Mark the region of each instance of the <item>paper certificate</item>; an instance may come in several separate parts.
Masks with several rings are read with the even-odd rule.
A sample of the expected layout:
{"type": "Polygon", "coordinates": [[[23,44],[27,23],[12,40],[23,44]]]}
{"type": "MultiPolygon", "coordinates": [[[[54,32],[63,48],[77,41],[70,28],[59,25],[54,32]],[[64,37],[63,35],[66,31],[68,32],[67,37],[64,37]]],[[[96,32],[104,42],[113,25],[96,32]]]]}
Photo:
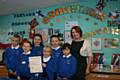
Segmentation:
{"type": "Polygon", "coordinates": [[[34,57],[29,57],[30,70],[31,73],[36,73],[43,72],[42,65],[41,56],[32,56],[34,57]]]}

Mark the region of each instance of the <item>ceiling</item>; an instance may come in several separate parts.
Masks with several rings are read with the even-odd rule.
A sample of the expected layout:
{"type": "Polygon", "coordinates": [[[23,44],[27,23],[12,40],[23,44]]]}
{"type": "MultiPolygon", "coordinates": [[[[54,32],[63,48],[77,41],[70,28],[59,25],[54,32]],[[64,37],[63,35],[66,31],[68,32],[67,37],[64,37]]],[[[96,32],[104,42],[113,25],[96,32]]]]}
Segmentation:
{"type": "Polygon", "coordinates": [[[73,2],[82,1],[80,0],[0,0],[0,15],[6,15],[12,13],[23,11],[28,10],[39,8],[47,7],[51,6],[64,4],[73,2]]]}

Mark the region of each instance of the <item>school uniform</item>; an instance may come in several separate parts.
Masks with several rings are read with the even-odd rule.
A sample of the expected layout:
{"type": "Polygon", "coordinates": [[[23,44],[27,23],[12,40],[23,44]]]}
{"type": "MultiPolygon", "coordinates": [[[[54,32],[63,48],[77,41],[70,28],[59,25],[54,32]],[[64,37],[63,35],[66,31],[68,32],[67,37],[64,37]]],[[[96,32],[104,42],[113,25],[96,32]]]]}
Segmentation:
{"type": "Polygon", "coordinates": [[[53,58],[58,58],[63,55],[62,51],[59,45],[57,48],[52,48],[53,55],[52,53],[53,58]]]}
{"type": "Polygon", "coordinates": [[[29,58],[31,55],[31,51],[27,52],[28,53],[23,52],[19,57],[17,63],[17,68],[16,73],[17,71],[17,76],[18,76],[23,80],[29,80],[31,76],[29,65],[29,58]]]}
{"type": "Polygon", "coordinates": [[[52,56],[55,60],[58,64],[59,63],[59,59],[62,55],[63,57],[63,53],[60,46],[59,46],[55,48],[52,48],[52,54],[53,52],[52,56]]]}
{"type": "Polygon", "coordinates": [[[11,44],[11,47],[8,47],[5,51],[5,63],[8,71],[9,79],[10,78],[15,78],[16,80],[16,76],[10,73],[9,72],[10,70],[14,72],[16,71],[16,68],[17,64],[16,63],[18,62],[16,62],[19,56],[23,51],[21,47],[19,45],[15,47],[14,48],[11,44]]]}
{"type": "Polygon", "coordinates": [[[32,55],[37,56],[41,56],[43,52],[43,47],[45,46],[42,45],[38,45],[40,46],[33,46],[32,49],[32,55]]]}
{"type": "Polygon", "coordinates": [[[43,78],[44,76],[48,78],[47,80],[54,80],[56,69],[57,71],[57,67],[56,62],[54,58],[52,58],[52,56],[47,57],[49,58],[45,58],[43,55],[43,64],[44,62],[47,66],[43,68],[43,72],[42,74],[43,78]]]}
{"type": "Polygon", "coordinates": [[[75,57],[70,54],[67,56],[63,55],[60,59],[59,64],[58,62],[59,65],[57,73],[57,78],[60,78],[61,80],[65,78],[68,80],[71,80],[72,77],[76,71],[76,66],[77,62],[75,58],[75,57]]]}
{"type": "Polygon", "coordinates": [[[42,63],[46,64],[48,66],[44,67],[43,68],[43,72],[41,73],[37,73],[33,75],[32,76],[30,80],[56,80],[54,79],[55,77],[55,73],[57,69],[56,63],[54,59],[54,57],[53,59],[50,55],[48,58],[45,58],[43,55],[42,58],[42,63]]]}

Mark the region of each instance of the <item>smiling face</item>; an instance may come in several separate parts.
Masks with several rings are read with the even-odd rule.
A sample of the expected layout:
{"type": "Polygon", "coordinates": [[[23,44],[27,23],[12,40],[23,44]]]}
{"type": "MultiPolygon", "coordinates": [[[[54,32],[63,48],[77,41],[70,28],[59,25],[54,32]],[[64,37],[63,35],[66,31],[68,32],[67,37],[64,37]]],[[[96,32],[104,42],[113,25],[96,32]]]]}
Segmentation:
{"type": "Polygon", "coordinates": [[[71,55],[71,45],[68,43],[64,43],[62,47],[62,51],[65,56],[69,55],[70,53],[71,55]]]}
{"type": "Polygon", "coordinates": [[[20,39],[16,37],[12,37],[11,40],[11,42],[14,48],[15,47],[19,45],[19,43],[20,39]]]}
{"type": "Polygon", "coordinates": [[[22,47],[24,51],[25,52],[29,52],[32,48],[30,43],[28,42],[24,42],[22,47]]]}
{"type": "Polygon", "coordinates": [[[80,34],[74,29],[72,29],[72,33],[73,39],[79,39],[80,38],[80,34]]]}
{"type": "Polygon", "coordinates": [[[82,37],[82,31],[80,27],[78,26],[73,26],[71,30],[71,38],[75,40],[80,40],[82,37]]]}
{"type": "Polygon", "coordinates": [[[70,54],[70,49],[66,47],[67,48],[63,49],[63,54],[66,56],[70,54]]]}
{"type": "Polygon", "coordinates": [[[51,47],[46,45],[43,49],[43,53],[44,57],[48,57],[52,54],[52,50],[51,47]]]}
{"type": "Polygon", "coordinates": [[[51,43],[52,47],[56,48],[57,47],[59,46],[60,42],[60,41],[58,37],[54,37],[51,39],[51,43]]]}
{"type": "Polygon", "coordinates": [[[39,36],[35,36],[33,42],[34,40],[34,45],[36,46],[41,44],[42,41],[40,37],[39,36]]]}

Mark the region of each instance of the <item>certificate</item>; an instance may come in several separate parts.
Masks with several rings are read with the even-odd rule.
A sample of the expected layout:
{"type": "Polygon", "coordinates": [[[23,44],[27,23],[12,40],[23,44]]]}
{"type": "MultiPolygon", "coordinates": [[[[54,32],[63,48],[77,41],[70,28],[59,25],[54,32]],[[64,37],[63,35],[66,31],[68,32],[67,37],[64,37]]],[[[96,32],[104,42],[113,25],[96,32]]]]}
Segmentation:
{"type": "Polygon", "coordinates": [[[34,57],[29,57],[30,72],[33,73],[38,73],[43,72],[42,65],[41,56],[32,56],[34,57]]]}

